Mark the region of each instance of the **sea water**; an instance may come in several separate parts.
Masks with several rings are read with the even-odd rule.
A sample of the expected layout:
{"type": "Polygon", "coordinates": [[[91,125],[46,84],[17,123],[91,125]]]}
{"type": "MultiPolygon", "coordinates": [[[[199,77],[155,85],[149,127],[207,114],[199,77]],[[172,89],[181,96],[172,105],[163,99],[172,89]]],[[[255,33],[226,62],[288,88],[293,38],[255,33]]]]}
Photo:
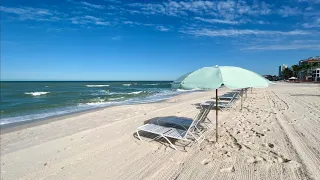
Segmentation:
{"type": "Polygon", "coordinates": [[[171,82],[167,81],[103,81],[95,82],[91,81],[87,82],[82,81],[72,82],[68,81],[64,82],[41,81],[43,82],[1,82],[1,114],[0,125],[8,124],[17,122],[34,120],[77,112],[96,108],[116,105],[127,104],[144,103],[160,101],[171,97],[175,95],[183,93],[183,90],[171,90],[171,82]]]}

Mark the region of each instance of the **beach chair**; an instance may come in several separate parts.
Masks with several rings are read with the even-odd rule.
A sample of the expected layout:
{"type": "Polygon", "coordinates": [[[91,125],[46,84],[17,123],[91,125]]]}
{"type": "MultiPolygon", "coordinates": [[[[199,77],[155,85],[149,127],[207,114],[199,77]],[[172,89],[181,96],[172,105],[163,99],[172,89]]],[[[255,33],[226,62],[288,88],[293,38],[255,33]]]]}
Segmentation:
{"type": "Polygon", "coordinates": [[[200,109],[200,111],[197,116],[193,120],[182,118],[174,118],[176,117],[170,118],[171,117],[161,118],[157,119],[157,124],[161,124],[163,123],[167,124],[180,125],[187,127],[189,127],[193,122],[195,127],[194,131],[195,130],[199,131],[195,133],[199,133],[204,131],[203,130],[210,128],[212,124],[211,120],[208,117],[209,112],[211,111],[215,104],[213,103],[211,103],[208,107],[204,107],[200,109]]]}
{"type": "MultiPolygon", "coordinates": [[[[235,98],[233,97],[232,99],[226,100],[222,100],[218,101],[218,107],[222,112],[223,110],[224,109],[231,108],[234,102],[235,98]]],[[[201,103],[200,106],[201,108],[205,108],[210,106],[213,102],[213,106],[211,106],[211,108],[215,108],[216,106],[216,101],[206,101],[208,102],[201,103]]]]}
{"type": "Polygon", "coordinates": [[[236,98],[237,100],[240,94],[238,93],[240,92],[232,92],[225,94],[221,96],[218,96],[218,99],[222,101],[224,100],[233,101],[233,103],[236,98]]]}
{"type": "Polygon", "coordinates": [[[172,120],[165,118],[160,118],[157,121],[158,124],[153,124],[149,123],[144,125],[137,128],[136,132],[138,136],[138,137],[141,141],[142,139],[139,133],[141,131],[142,131],[150,133],[157,135],[153,140],[159,139],[162,138],[166,140],[170,145],[172,147],[176,150],[178,150],[177,149],[170,140],[169,138],[191,142],[196,141],[197,143],[201,143],[205,138],[204,133],[200,133],[200,129],[199,127],[200,121],[204,121],[204,120],[209,113],[210,109],[206,109],[200,109],[200,111],[197,115],[195,120],[192,120],[194,121],[189,120],[190,125],[186,126],[186,118],[175,118],[175,120],[171,119],[172,120]],[[161,122],[167,124],[167,126],[161,125],[161,122]]]}
{"type": "MultiPolygon", "coordinates": [[[[232,103],[230,102],[219,102],[218,105],[218,109],[222,111],[224,111],[224,109],[228,109],[232,107],[232,103]]],[[[200,106],[201,108],[205,108],[209,107],[211,103],[215,103],[215,101],[209,101],[207,102],[201,103],[200,106]]],[[[215,105],[211,108],[213,109],[217,106],[215,105]]]]}

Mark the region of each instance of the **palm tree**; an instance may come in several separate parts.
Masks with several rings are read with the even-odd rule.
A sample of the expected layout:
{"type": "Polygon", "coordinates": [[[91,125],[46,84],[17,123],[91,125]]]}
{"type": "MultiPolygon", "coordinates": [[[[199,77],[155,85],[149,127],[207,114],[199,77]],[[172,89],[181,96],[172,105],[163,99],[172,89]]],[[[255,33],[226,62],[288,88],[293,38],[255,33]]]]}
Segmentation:
{"type": "Polygon", "coordinates": [[[288,78],[292,77],[293,73],[291,69],[287,68],[285,68],[283,72],[281,73],[283,73],[283,77],[284,79],[288,79],[288,78]]]}
{"type": "Polygon", "coordinates": [[[316,63],[316,62],[312,64],[312,68],[315,69],[319,66],[319,63],[316,63]]]}
{"type": "MultiPolygon", "coordinates": [[[[311,75],[312,77],[312,65],[308,63],[306,66],[306,74],[308,77],[309,78],[311,75]]],[[[309,79],[307,79],[307,80],[308,80],[309,79]]]]}
{"type": "Polygon", "coordinates": [[[306,76],[308,76],[308,71],[311,67],[309,64],[305,63],[303,64],[301,64],[300,67],[301,71],[300,69],[301,73],[300,71],[301,75],[301,79],[306,79],[306,76]]]}
{"type": "Polygon", "coordinates": [[[294,77],[295,75],[296,77],[299,70],[299,66],[297,65],[292,65],[291,69],[292,69],[294,77]]]}

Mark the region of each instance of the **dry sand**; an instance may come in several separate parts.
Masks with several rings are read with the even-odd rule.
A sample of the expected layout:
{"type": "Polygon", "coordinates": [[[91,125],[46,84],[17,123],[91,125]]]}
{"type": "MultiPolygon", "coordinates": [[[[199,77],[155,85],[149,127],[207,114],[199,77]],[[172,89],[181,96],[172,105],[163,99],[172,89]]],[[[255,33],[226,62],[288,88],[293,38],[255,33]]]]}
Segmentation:
{"type": "MultiPolygon", "coordinates": [[[[240,100],[235,104],[234,108],[220,113],[219,126],[219,142],[215,143],[215,127],[205,133],[206,139],[200,145],[195,144],[191,147],[186,147],[184,151],[175,151],[165,143],[139,141],[134,135],[136,128],[141,125],[147,120],[157,117],[175,116],[192,118],[199,112],[195,104],[206,101],[213,97],[214,92],[196,92],[177,96],[163,102],[148,104],[117,106],[65,117],[64,119],[1,134],[1,179],[31,179],[130,179],[222,179],[283,179],[287,180],[302,179],[320,179],[320,85],[280,83],[265,89],[254,89],[252,94],[248,91],[248,96],[244,103],[244,109],[240,111],[240,100]]],[[[208,117],[215,122],[215,113],[211,112],[208,117]]],[[[221,93],[228,91],[224,88],[221,93]]]]}

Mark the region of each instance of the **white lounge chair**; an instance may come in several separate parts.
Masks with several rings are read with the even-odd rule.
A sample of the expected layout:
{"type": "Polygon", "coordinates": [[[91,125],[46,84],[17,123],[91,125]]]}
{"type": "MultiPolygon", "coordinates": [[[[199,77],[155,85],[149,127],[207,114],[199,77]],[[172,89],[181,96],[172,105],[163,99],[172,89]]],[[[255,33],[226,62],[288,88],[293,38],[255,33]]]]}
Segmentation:
{"type": "Polygon", "coordinates": [[[222,101],[225,100],[229,100],[230,101],[231,100],[232,101],[238,98],[239,94],[238,92],[230,92],[232,93],[228,93],[221,96],[218,96],[218,99],[222,101]]]}
{"type": "Polygon", "coordinates": [[[177,149],[169,139],[170,138],[181,140],[189,142],[195,141],[199,143],[201,143],[205,138],[205,136],[200,131],[199,125],[201,121],[205,121],[203,120],[207,118],[208,113],[210,110],[209,108],[207,109],[201,109],[197,116],[195,120],[189,120],[191,119],[177,117],[171,120],[166,118],[160,118],[157,120],[157,124],[146,124],[137,128],[136,132],[138,136],[139,139],[142,140],[141,135],[140,137],[139,131],[143,131],[158,135],[153,139],[155,139],[164,138],[176,151],[177,149]],[[165,123],[171,125],[169,126],[159,125],[162,123],[160,122],[165,123]],[[187,121],[190,123],[186,128],[187,123],[183,123],[187,121]]]}
{"type": "MultiPolygon", "coordinates": [[[[232,107],[233,100],[228,100],[230,101],[219,101],[218,104],[218,108],[223,111],[223,109],[230,108],[232,107]]],[[[214,105],[211,107],[214,108],[216,107],[215,101],[208,101],[200,104],[201,108],[205,108],[209,106],[213,103],[214,105]]]]}
{"type": "Polygon", "coordinates": [[[139,131],[143,131],[151,133],[158,135],[155,139],[164,138],[176,151],[177,149],[171,142],[168,138],[170,138],[192,142],[192,139],[188,139],[190,138],[187,136],[191,135],[196,141],[201,142],[203,141],[204,137],[200,136],[199,138],[196,138],[195,135],[190,132],[190,128],[186,130],[184,130],[172,127],[168,127],[152,124],[146,124],[137,128],[137,134],[139,139],[142,140],[142,139],[140,136],[139,131]]]}
{"type": "MultiPolygon", "coordinates": [[[[228,94],[232,94],[232,96],[226,95],[218,96],[218,107],[221,111],[222,110],[226,108],[231,108],[232,106],[232,105],[238,97],[239,95],[239,93],[232,93],[234,92],[228,94]]],[[[214,106],[213,104],[212,108],[216,107],[215,101],[209,101],[205,102],[200,104],[200,105],[202,108],[210,106],[210,104],[214,103],[214,106]]]]}

